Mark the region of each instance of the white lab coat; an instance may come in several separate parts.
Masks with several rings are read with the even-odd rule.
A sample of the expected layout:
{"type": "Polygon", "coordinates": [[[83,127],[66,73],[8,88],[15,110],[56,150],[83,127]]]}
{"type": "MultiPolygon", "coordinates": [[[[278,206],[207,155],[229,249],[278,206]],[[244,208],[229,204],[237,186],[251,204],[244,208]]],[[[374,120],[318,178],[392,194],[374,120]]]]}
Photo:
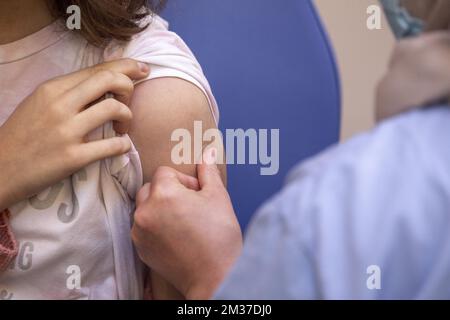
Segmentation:
{"type": "Polygon", "coordinates": [[[218,299],[335,299],[450,298],[450,110],[446,106],[431,109],[416,111],[388,120],[369,133],[359,136],[344,144],[333,148],[293,170],[284,189],[262,207],[255,217],[246,236],[244,251],[233,271],[217,293],[218,299]]]}

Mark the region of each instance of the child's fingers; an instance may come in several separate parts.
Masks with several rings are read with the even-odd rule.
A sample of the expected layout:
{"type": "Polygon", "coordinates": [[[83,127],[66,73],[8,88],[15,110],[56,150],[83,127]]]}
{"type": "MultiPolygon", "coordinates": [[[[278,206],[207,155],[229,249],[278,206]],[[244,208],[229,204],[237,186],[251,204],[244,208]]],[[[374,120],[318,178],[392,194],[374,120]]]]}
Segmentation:
{"type": "Polygon", "coordinates": [[[144,203],[148,198],[150,194],[151,185],[152,184],[148,183],[141,188],[137,195],[136,199],[136,203],[137,207],[138,207],[144,203]]]}
{"type": "Polygon", "coordinates": [[[126,76],[132,80],[138,80],[143,79],[148,76],[150,70],[147,64],[143,63],[130,59],[122,59],[104,63],[91,67],[83,69],[77,72],[62,76],[55,79],[54,80],[58,85],[62,93],[63,92],[67,91],[101,71],[109,71],[122,74],[126,76]]]}
{"type": "Polygon", "coordinates": [[[82,82],[78,85],[67,92],[62,99],[62,104],[67,105],[74,106],[77,112],[81,111],[86,106],[108,93],[113,93],[115,98],[124,104],[128,105],[132,95],[134,88],[133,82],[127,77],[120,73],[105,70],[99,72],[82,82]]]}
{"type": "Polygon", "coordinates": [[[99,140],[86,143],[83,144],[78,147],[76,152],[79,164],[78,162],[79,167],[82,167],[94,162],[107,158],[117,156],[124,154],[129,151],[131,147],[131,143],[128,137],[114,137],[107,139],[99,140]]]}
{"type": "Polygon", "coordinates": [[[119,132],[122,134],[126,133],[132,118],[132,113],[128,107],[122,103],[114,99],[110,98],[110,99],[103,100],[78,114],[74,118],[76,129],[75,129],[80,135],[84,136],[93,130],[110,121],[116,121],[122,123],[123,125],[124,132],[119,132]]]}

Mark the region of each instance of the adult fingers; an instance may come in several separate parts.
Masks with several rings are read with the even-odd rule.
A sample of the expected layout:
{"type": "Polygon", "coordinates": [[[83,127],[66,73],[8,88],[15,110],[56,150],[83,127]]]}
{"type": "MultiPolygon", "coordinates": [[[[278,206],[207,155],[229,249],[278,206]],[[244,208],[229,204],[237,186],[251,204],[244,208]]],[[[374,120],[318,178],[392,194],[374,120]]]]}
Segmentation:
{"type": "Polygon", "coordinates": [[[131,147],[131,143],[128,137],[114,137],[108,139],[98,140],[86,143],[83,144],[74,149],[74,153],[77,159],[77,166],[82,167],[94,162],[107,158],[116,156],[121,155],[129,151],[131,147]]]}
{"type": "Polygon", "coordinates": [[[141,206],[148,198],[150,194],[151,184],[149,183],[147,183],[140,189],[137,195],[136,200],[137,207],[141,206]]]}
{"type": "Polygon", "coordinates": [[[220,172],[217,166],[217,150],[214,146],[209,148],[206,148],[203,154],[203,160],[197,167],[198,178],[201,190],[203,190],[206,188],[216,188],[218,187],[223,188],[224,186],[221,176],[220,172]]]}
{"type": "Polygon", "coordinates": [[[450,1],[446,0],[438,0],[427,20],[428,21],[427,26],[427,31],[436,30],[447,30],[450,24],[450,1]]]}

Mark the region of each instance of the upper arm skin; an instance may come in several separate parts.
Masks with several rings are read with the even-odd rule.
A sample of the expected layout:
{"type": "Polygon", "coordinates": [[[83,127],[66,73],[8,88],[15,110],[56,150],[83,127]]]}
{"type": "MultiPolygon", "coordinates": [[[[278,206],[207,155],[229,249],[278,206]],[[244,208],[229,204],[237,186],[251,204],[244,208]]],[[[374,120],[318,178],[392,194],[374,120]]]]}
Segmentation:
{"type": "MultiPolygon", "coordinates": [[[[189,130],[194,142],[194,121],[202,121],[204,131],[210,128],[216,128],[215,122],[212,115],[207,98],[199,88],[187,81],[177,78],[160,78],[146,81],[136,86],[130,106],[133,113],[133,118],[129,134],[140,155],[145,182],[150,182],[155,170],[162,165],[172,167],[183,173],[196,177],[196,164],[175,165],[171,159],[172,148],[180,142],[171,142],[172,131],[181,128],[189,130]]],[[[219,165],[224,182],[226,178],[226,170],[225,165],[219,165]]],[[[223,148],[222,142],[213,142],[217,148],[223,148]]],[[[197,160],[202,155],[195,155],[197,160]]],[[[194,154],[193,146],[190,154],[194,154]]]]}

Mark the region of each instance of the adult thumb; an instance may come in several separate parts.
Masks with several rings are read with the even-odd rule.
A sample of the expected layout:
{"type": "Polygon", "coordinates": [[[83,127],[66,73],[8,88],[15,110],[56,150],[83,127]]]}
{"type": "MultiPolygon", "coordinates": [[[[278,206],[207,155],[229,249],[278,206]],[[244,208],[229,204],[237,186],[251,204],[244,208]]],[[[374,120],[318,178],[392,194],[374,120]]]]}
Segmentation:
{"type": "Polygon", "coordinates": [[[198,165],[197,170],[199,184],[201,189],[212,187],[218,187],[216,186],[224,187],[220,172],[217,165],[217,150],[215,147],[211,147],[204,150],[201,163],[198,165]]]}

